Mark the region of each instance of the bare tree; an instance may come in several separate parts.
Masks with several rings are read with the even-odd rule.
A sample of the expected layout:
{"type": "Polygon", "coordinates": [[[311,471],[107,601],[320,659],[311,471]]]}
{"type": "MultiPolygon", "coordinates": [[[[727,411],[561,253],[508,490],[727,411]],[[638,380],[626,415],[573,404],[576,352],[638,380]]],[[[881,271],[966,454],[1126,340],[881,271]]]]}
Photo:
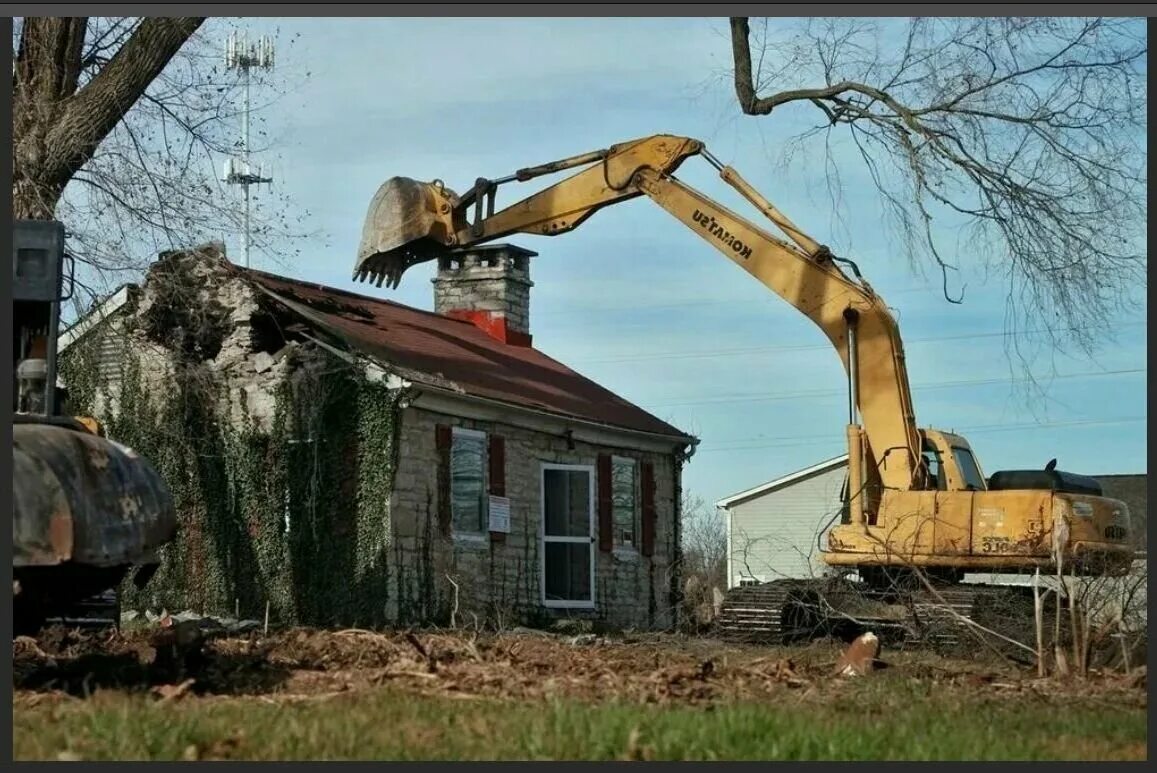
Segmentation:
{"type": "Polygon", "coordinates": [[[717,590],[721,594],[726,588],[727,580],[726,576],[727,544],[726,525],[718,512],[708,506],[702,498],[684,490],[680,506],[682,548],[681,575],[684,585],[684,605],[683,616],[685,620],[697,620],[701,624],[706,622],[713,616],[717,590]]]}
{"type": "Polygon", "coordinates": [[[708,507],[703,499],[689,492],[684,492],[681,507],[683,550],[685,572],[701,576],[707,581],[721,586],[725,584],[726,542],[726,525],[717,511],[708,507]]]}
{"type": "MultiPolygon", "coordinates": [[[[763,116],[793,109],[812,111],[818,121],[789,144],[789,154],[820,139],[827,151],[841,139],[857,151],[911,260],[922,254],[943,273],[945,297],[959,303],[964,288],[949,288],[949,273],[960,269],[955,260],[975,261],[971,267],[1000,275],[1008,282],[1006,327],[1020,357],[1027,339],[1061,350],[1072,344],[1088,354],[1111,330],[1114,311],[1137,306],[1145,280],[1146,190],[1146,33],[1143,19],[1019,17],[891,19],[817,18],[797,21],[730,19],[734,67],[730,73],[741,109],[746,115],[763,116]],[[960,236],[959,247],[945,245],[952,229],[960,236]]],[[[840,175],[829,155],[825,176],[836,194],[840,175]]]]}
{"type": "MultiPolygon", "coordinates": [[[[237,74],[226,69],[222,57],[223,31],[234,22],[200,17],[158,18],[17,18],[14,31],[13,215],[18,218],[60,219],[69,231],[69,250],[80,262],[80,288],[89,300],[128,274],[138,274],[160,251],[187,247],[239,232],[241,214],[232,194],[220,179],[221,161],[237,147],[240,105],[237,74]]],[[[253,218],[254,248],[269,248],[278,238],[294,235],[284,207],[265,207],[253,218]]]]}

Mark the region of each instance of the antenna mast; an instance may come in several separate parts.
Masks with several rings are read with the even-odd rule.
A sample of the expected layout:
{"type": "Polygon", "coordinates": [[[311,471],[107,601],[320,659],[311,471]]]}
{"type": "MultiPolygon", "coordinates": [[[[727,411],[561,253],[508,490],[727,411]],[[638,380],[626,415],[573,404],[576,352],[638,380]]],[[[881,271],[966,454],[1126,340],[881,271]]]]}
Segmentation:
{"type": "Polygon", "coordinates": [[[240,158],[230,157],[225,161],[224,182],[242,187],[244,205],[243,244],[244,265],[250,267],[250,185],[271,183],[273,178],[263,176],[260,163],[254,171],[250,164],[250,98],[251,70],[255,68],[270,70],[274,64],[274,46],[271,38],[263,36],[250,43],[245,32],[231,31],[226,41],[225,52],[225,64],[227,69],[235,69],[240,71],[244,87],[244,106],[242,114],[242,133],[240,143],[240,158]]]}

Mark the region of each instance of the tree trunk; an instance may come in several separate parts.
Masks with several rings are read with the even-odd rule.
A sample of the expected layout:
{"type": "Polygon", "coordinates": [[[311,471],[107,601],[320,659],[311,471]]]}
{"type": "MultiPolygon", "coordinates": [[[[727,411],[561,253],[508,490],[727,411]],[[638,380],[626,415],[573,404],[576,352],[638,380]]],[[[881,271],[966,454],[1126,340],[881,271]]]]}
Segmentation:
{"type": "MultiPolygon", "coordinates": [[[[13,184],[13,218],[19,220],[54,220],[56,206],[63,193],[64,186],[57,183],[46,182],[30,178],[26,175],[14,171],[13,184]]],[[[19,163],[14,157],[14,170],[20,169],[19,163]]]]}
{"type": "Polygon", "coordinates": [[[144,18],[115,54],[78,90],[81,73],[87,65],[82,59],[88,18],[34,17],[24,19],[13,75],[13,217],[20,219],[51,219],[68,182],[89,161],[100,144],[203,22],[204,17],[144,18]]]}

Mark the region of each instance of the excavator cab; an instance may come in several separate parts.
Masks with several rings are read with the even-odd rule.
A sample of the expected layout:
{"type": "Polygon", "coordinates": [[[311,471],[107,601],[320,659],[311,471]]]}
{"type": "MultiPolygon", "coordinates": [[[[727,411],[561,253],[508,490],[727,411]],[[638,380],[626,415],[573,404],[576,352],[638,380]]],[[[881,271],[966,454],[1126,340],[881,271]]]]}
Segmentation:
{"type": "Polygon", "coordinates": [[[963,491],[984,491],[987,487],[984,475],[969,442],[962,436],[930,429],[921,430],[925,453],[933,455],[936,477],[936,488],[940,490],[963,491]]]}

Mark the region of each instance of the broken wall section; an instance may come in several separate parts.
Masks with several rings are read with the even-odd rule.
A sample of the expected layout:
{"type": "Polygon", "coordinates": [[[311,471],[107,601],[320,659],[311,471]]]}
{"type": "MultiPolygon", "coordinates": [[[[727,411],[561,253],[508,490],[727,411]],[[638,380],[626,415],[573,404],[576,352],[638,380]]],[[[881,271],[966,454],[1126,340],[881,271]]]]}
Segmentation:
{"type": "Polygon", "coordinates": [[[298,319],[260,292],[222,260],[220,248],[212,246],[197,251],[165,253],[151,270],[133,305],[67,350],[61,373],[76,410],[90,412],[106,424],[110,436],[132,447],[153,462],[172,488],[182,525],[178,539],[164,550],[162,568],[144,591],[125,585],[124,608],[189,609],[206,613],[261,617],[268,605],[274,623],[314,625],[376,625],[385,621],[390,533],[389,496],[394,469],[396,392],[366,379],[361,369],[308,341],[298,319]]]}

